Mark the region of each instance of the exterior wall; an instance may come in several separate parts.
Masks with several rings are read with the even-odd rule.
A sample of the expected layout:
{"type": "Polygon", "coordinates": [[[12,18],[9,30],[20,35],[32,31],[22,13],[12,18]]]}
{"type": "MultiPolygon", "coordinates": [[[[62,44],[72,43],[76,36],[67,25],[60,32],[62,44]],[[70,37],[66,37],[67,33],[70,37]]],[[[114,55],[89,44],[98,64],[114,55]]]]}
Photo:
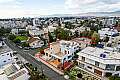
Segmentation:
{"type": "Polygon", "coordinates": [[[3,66],[9,63],[12,63],[13,61],[13,57],[10,55],[14,53],[12,52],[11,50],[10,52],[6,52],[0,55],[0,66],[3,66]]]}
{"type": "Polygon", "coordinates": [[[62,64],[63,62],[68,61],[72,59],[74,55],[74,51],[75,52],[80,49],[78,47],[79,45],[78,44],[73,46],[69,45],[69,47],[66,47],[66,45],[58,44],[56,46],[56,43],[52,43],[54,44],[50,44],[50,48],[48,50],[44,50],[46,54],[47,52],[48,54],[48,58],[49,56],[49,55],[54,56],[56,58],[60,59],[62,64]],[[60,51],[63,56],[61,56],[61,57],[56,55],[56,53],[59,53],[60,51]],[[66,50],[66,55],[65,53],[66,50]]]}
{"type": "Polygon", "coordinates": [[[34,18],[36,19],[33,19],[33,25],[36,26],[40,26],[40,20],[38,18],[34,18]]]}
{"type": "Polygon", "coordinates": [[[18,33],[18,29],[12,29],[11,32],[12,34],[17,35],[18,33]]]}
{"type": "MultiPolygon", "coordinates": [[[[82,61],[82,55],[80,56],[79,57],[77,61],[78,61],[78,66],[84,69],[89,71],[97,75],[99,75],[95,73],[96,71],[94,70],[97,70],[103,73],[101,75],[103,78],[107,72],[112,73],[112,75],[119,74],[120,76],[120,71],[116,71],[116,66],[118,66],[120,66],[120,64],[118,64],[116,65],[116,63],[112,64],[114,63],[111,64],[115,65],[115,67],[114,70],[104,70],[106,69],[106,65],[108,64],[104,64],[100,62],[102,61],[99,61],[99,65],[98,68],[95,64],[95,60],[90,60],[92,59],[85,58],[85,61],[82,61]],[[84,66],[82,67],[81,66],[81,64],[84,64],[84,66]],[[89,66],[93,69],[89,69],[88,67],[89,66]]],[[[110,63],[109,62],[109,64],[110,64],[110,63]]]]}
{"type": "Polygon", "coordinates": [[[28,76],[28,72],[26,68],[25,68],[21,69],[15,73],[14,73],[7,77],[11,77],[15,75],[21,71],[25,70],[23,71],[25,71],[25,73],[21,75],[17,75],[18,77],[13,80],[29,80],[30,76],[29,74],[28,76]]]}
{"type": "Polygon", "coordinates": [[[2,47],[3,42],[1,40],[0,43],[0,47],[2,47]]]}
{"type": "Polygon", "coordinates": [[[97,57],[86,54],[80,52],[79,55],[80,56],[82,56],[95,61],[105,64],[120,64],[119,62],[120,62],[119,58],[118,60],[112,59],[104,59],[97,57]]]}
{"type": "Polygon", "coordinates": [[[67,45],[60,45],[61,49],[61,52],[65,54],[64,56],[62,58],[62,64],[64,61],[64,57],[66,62],[67,61],[68,61],[72,59],[74,55],[74,51],[75,53],[79,48],[76,47],[79,45],[71,46],[73,47],[69,46],[69,48],[65,46],[67,45]],[[67,54],[66,55],[65,52],[66,50],[67,54]],[[68,56],[71,56],[69,59],[68,56]],[[69,52],[70,53],[68,53],[68,52],[69,52]]]}
{"type": "Polygon", "coordinates": [[[42,31],[36,30],[29,30],[29,34],[33,36],[41,36],[43,34],[44,36],[44,31],[40,30],[42,31]]]}
{"type": "Polygon", "coordinates": [[[34,41],[34,42],[30,44],[29,43],[30,47],[35,48],[41,47],[45,44],[44,43],[43,41],[38,42],[40,41],[34,41]],[[43,44],[42,45],[42,43],[43,43],[43,44]]]}

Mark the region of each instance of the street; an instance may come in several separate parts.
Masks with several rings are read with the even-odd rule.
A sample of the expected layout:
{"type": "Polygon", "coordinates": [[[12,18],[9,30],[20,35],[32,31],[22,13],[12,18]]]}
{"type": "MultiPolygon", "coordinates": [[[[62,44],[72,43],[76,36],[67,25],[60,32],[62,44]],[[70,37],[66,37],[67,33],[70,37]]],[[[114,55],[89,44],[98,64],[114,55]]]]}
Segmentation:
{"type": "Polygon", "coordinates": [[[24,51],[24,50],[19,48],[13,43],[9,40],[8,39],[4,39],[5,43],[13,50],[18,52],[18,54],[19,54],[28,61],[29,61],[30,65],[31,63],[32,65],[37,67],[40,72],[41,70],[42,69],[43,69],[43,73],[48,77],[51,79],[49,80],[65,80],[63,76],[60,75],[54,71],[50,68],[39,61],[37,60],[32,56],[30,55],[34,55],[34,51],[32,50],[28,51],[24,51]],[[42,65],[42,68],[41,67],[42,65]]]}

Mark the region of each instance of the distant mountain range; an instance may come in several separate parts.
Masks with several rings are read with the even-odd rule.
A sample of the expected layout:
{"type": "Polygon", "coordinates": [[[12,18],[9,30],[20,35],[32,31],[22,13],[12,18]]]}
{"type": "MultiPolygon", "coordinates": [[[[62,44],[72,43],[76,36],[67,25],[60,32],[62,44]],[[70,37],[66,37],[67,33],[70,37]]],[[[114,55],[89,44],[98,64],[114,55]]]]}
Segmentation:
{"type": "Polygon", "coordinates": [[[56,14],[46,16],[48,17],[64,17],[77,16],[99,16],[97,17],[108,16],[106,17],[111,16],[112,17],[113,16],[120,17],[120,11],[117,11],[113,12],[90,12],[86,13],[74,14],[56,14]]]}

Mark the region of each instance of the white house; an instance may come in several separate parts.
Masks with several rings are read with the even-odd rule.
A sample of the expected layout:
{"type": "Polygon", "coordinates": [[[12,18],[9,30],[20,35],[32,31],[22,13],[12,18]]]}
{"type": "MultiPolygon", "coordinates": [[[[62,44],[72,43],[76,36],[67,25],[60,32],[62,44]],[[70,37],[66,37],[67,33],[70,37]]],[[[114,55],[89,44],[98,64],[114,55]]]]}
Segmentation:
{"type": "Polygon", "coordinates": [[[38,48],[43,46],[44,45],[44,41],[43,41],[38,37],[31,37],[26,41],[28,42],[30,47],[33,48],[38,48]]]}
{"type": "Polygon", "coordinates": [[[48,26],[48,31],[50,32],[54,32],[55,29],[56,31],[56,27],[54,27],[51,25],[52,26],[48,26]]]}
{"type": "Polygon", "coordinates": [[[71,41],[66,41],[63,40],[59,41],[51,43],[49,48],[44,50],[45,54],[45,56],[43,56],[44,58],[50,62],[53,66],[57,67],[61,64],[65,63],[67,61],[72,60],[73,57],[75,52],[78,50],[79,50],[79,44],[75,42],[71,41]]]}
{"type": "Polygon", "coordinates": [[[30,75],[27,74],[29,73],[27,69],[25,68],[20,69],[20,67],[16,64],[9,64],[7,65],[6,65],[1,68],[0,69],[0,79],[3,80],[29,80],[30,75]]]}
{"type": "Polygon", "coordinates": [[[0,47],[0,67],[5,65],[9,63],[13,63],[14,61],[13,55],[13,51],[3,42],[2,47],[0,47]]]}
{"type": "Polygon", "coordinates": [[[3,43],[2,39],[1,41],[0,39],[0,47],[2,47],[3,43]]]}
{"type": "Polygon", "coordinates": [[[120,76],[120,53],[115,51],[113,53],[113,50],[111,49],[106,48],[104,49],[99,48],[95,47],[87,47],[84,49],[78,53],[76,53],[80,56],[79,57],[77,61],[78,61],[78,66],[83,69],[92,73],[100,77],[103,77],[109,74],[112,75],[116,75],[120,76]]]}
{"type": "Polygon", "coordinates": [[[39,19],[40,18],[34,18],[33,21],[33,26],[40,26],[41,22],[39,19]]]}
{"type": "Polygon", "coordinates": [[[12,29],[11,32],[12,34],[17,35],[18,35],[20,31],[26,31],[26,29],[22,28],[15,28],[17,29],[12,29]]]}
{"type": "Polygon", "coordinates": [[[116,34],[118,34],[118,31],[115,29],[105,28],[100,29],[102,30],[98,30],[98,32],[100,35],[100,39],[102,39],[107,36],[110,37],[111,37],[116,34]]]}
{"type": "Polygon", "coordinates": [[[29,30],[29,34],[32,36],[44,36],[44,31],[42,30],[29,30]]]}
{"type": "Polygon", "coordinates": [[[40,29],[35,26],[29,25],[27,25],[26,29],[27,31],[32,30],[38,30],[40,29]]]}

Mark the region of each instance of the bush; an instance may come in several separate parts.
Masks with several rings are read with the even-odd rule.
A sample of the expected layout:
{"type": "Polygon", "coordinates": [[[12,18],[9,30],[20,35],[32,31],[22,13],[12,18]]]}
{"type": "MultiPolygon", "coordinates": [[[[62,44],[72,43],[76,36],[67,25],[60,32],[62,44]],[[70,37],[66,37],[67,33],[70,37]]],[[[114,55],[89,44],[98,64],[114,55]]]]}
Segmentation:
{"type": "Polygon", "coordinates": [[[115,76],[111,76],[110,78],[109,76],[109,80],[120,80],[120,77],[115,76]]]}

